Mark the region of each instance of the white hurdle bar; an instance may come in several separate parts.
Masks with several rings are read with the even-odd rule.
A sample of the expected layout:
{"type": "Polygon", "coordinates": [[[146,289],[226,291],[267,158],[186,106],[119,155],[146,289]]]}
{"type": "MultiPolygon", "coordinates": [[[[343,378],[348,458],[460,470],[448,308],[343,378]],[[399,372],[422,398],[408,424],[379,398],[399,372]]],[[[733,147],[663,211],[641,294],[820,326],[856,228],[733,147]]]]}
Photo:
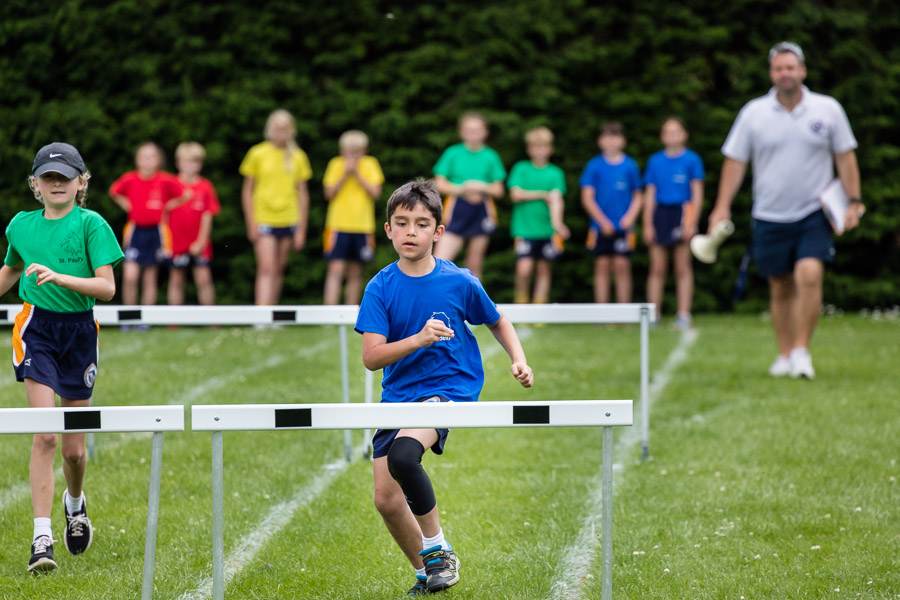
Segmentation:
{"type": "Polygon", "coordinates": [[[84,407],[74,408],[28,408],[0,409],[0,434],[82,433],[137,432],[153,432],[147,522],[141,600],[152,599],[158,517],[159,513],[163,436],[165,431],[184,431],[184,406],[174,405],[157,406],[84,407]]]}
{"type": "Polygon", "coordinates": [[[287,430],[432,428],[541,427],[602,426],[601,585],[601,599],[612,599],[612,572],[613,426],[630,426],[633,422],[632,400],[589,400],[582,401],[478,402],[448,403],[307,404],[223,405],[195,405],[191,407],[192,431],[212,431],[213,600],[224,600],[224,468],[223,431],[283,431],[287,430]]]}
{"type": "MultiPolygon", "coordinates": [[[[263,306],[228,305],[207,306],[122,306],[97,304],[93,312],[101,325],[145,324],[150,325],[233,325],[340,325],[341,353],[342,401],[349,404],[349,369],[346,344],[347,332],[346,327],[355,325],[359,307],[355,305],[321,306],[305,305],[263,306]]],[[[570,304],[502,304],[497,307],[514,323],[596,324],[615,323],[640,324],[640,382],[642,459],[649,458],[649,325],[656,320],[655,304],[648,303],[611,304],[574,303],[570,304]]],[[[12,324],[16,315],[21,309],[21,305],[0,305],[0,324],[12,324]]],[[[350,432],[345,433],[345,454],[349,461],[351,450],[350,432]]]]}

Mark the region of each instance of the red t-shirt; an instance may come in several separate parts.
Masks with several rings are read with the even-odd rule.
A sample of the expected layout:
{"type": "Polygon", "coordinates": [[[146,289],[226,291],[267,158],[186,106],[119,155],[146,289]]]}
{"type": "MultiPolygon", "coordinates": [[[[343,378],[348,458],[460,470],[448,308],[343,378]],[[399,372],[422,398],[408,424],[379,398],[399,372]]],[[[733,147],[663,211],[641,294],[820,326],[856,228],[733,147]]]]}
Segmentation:
{"type": "MultiPolygon", "coordinates": [[[[169,215],[169,225],[172,237],[172,255],[176,256],[188,253],[191,244],[197,239],[200,229],[202,216],[204,213],[219,214],[220,206],[215,190],[211,182],[201,176],[195,183],[189,184],[179,180],[181,186],[192,191],[191,199],[185,203],[172,210],[169,215]]],[[[212,247],[209,241],[202,255],[208,259],[212,257],[212,247]]]]}
{"type": "Polygon", "coordinates": [[[184,188],[175,176],[164,172],[158,172],[148,179],[142,178],[136,170],[124,174],[110,186],[110,195],[121,195],[127,197],[132,205],[127,219],[139,226],[150,226],[159,225],[163,219],[163,212],[166,202],[172,199],[180,197],[184,192],[184,188]]]}

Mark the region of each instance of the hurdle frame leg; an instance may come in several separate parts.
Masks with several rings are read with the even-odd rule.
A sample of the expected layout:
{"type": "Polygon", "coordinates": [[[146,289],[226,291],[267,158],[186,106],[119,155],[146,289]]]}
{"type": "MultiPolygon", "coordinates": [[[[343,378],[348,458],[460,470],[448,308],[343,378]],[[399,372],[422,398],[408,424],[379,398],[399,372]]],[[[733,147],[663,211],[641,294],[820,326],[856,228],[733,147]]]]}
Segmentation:
{"type": "MultiPolygon", "coordinates": [[[[368,404],[373,402],[373,392],[374,372],[364,368],[364,402],[368,404]]],[[[363,429],[364,458],[371,458],[373,453],[371,438],[371,429],[363,429]]]]}
{"type": "Polygon", "coordinates": [[[148,504],[148,509],[142,587],[142,600],[151,600],[153,592],[155,555],[159,510],[163,444],[163,432],[154,432],[152,439],[152,449],[148,504]]]}
{"type": "Polygon", "coordinates": [[[602,428],[602,472],[601,497],[602,501],[601,510],[601,600],[612,600],[612,559],[613,513],[612,509],[613,501],[613,427],[606,426],[602,428]]]}
{"type": "MultiPolygon", "coordinates": [[[[339,325],[340,337],[341,376],[342,384],[342,401],[346,404],[350,402],[349,379],[348,350],[347,329],[346,325],[339,325]]],[[[352,460],[352,430],[344,430],[344,446],[345,458],[348,463],[352,460]]]]}
{"type": "Polygon", "coordinates": [[[642,461],[649,459],[649,338],[649,308],[642,306],[640,321],[640,358],[641,412],[641,433],[642,461]]]}
{"type": "Polygon", "coordinates": [[[213,535],[213,600],[224,600],[224,490],[223,437],[223,431],[213,431],[212,436],[212,461],[213,521],[212,525],[213,535]]]}

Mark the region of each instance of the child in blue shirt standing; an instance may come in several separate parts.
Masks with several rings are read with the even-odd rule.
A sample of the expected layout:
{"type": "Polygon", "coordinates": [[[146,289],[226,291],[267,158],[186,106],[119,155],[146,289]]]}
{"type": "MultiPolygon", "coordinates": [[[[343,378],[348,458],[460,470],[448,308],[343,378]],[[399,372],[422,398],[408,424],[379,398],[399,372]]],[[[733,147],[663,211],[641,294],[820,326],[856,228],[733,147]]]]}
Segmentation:
{"type": "Polygon", "coordinates": [[[650,248],[650,263],[647,284],[648,301],[656,305],[657,315],[661,314],[661,306],[666,276],[668,253],[672,252],[676,286],[677,307],[675,324],[678,329],[685,330],[691,327],[691,307],[693,295],[693,274],[689,241],[696,234],[703,202],[705,173],[702,160],[696,153],[687,148],[688,132],[682,120],[671,116],[662,124],[660,136],[664,149],[651,156],[647,164],[645,175],[644,212],[644,241],[650,248]]]}
{"type": "Polygon", "coordinates": [[[624,127],[619,122],[607,122],[601,126],[598,141],[601,152],[587,163],[580,179],[582,205],[591,219],[587,245],[595,254],[594,283],[594,295],[596,303],[608,303],[610,298],[610,272],[614,273],[616,284],[616,300],[621,303],[631,302],[632,283],[630,255],[635,246],[633,228],[641,209],[641,179],[639,169],[635,161],[624,153],[626,142],[624,127]]]}
{"type": "MultiPolygon", "coordinates": [[[[355,329],[363,335],[363,362],[369,370],[384,369],[382,402],[408,402],[477,401],[485,379],[477,343],[465,322],[475,325],[486,324],[510,357],[512,374],[525,388],[532,386],[533,374],[512,323],[499,312],[476,277],[467,269],[459,269],[452,262],[433,257],[433,247],[443,234],[441,197],[432,183],[417,179],[398,188],[388,200],[385,230],[400,259],[380,271],[366,286],[355,329]]],[[[416,571],[416,583],[409,592],[413,596],[447,589],[458,582],[459,561],[443,534],[432,484],[420,461],[427,449],[442,454],[449,429],[377,430],[373,438],[374,500],[387,528],[416,571]]]]}

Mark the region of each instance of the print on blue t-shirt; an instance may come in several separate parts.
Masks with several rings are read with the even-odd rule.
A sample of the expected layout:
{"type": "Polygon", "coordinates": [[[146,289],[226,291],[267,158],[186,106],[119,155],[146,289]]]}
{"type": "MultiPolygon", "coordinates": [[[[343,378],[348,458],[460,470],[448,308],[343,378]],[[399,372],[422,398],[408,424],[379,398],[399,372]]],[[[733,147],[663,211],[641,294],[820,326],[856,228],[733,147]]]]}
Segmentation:
{"type": "Polygon", "coordinates": [[[396,262],[384,268],[367,284],[355,328],[359,333],[368,332],[384,335],[389,344],[419,333],[430,318],[438,319],[454,331],[454,337],[439,340],[430,346],[420,349],[384,368],[382,402],[412,402],[428,396],[439,395],[453,401],[477,401],[483,386],[484,376],[479,349],[474,336],[466,325],[495,324],[500,318],[500,314],[476,277],[467,269],[461,269],[449,261],[436,258],[435,268],[427,276],[411,277],[402,273],[396,262]]]}
{"type": "Polygon", "coordinates": [[[682,153],[674,157],[668,156],[664,151],[660,151],[651,156],[647,164],[645,175],[645,184],[656,186],[656,203],[662,205],[675,205],[687,202],[691,199],[690,181],[705,180],[705,171],[701,158],[693,151],[686,149],[682,153]]]}
{"type": "MultiPolygon", "coordinates": [[[[595,191],[595,201],[603,213],[613,224],[619,233],[625,232],[620,225],[620,221],[627,211],[632,201],[632,195],[635,190],[639,190],[642,186],[640,172],[636,162],[630,157],[626,155],[619,164],[610,164],[602,154],[594,157],[587,164],[580,178],[579,183],[581,187],[592,187],[595,191]]],[[[596,230],[600,229],[599,223],[591,219],[591,227],[596,230]]]]}

